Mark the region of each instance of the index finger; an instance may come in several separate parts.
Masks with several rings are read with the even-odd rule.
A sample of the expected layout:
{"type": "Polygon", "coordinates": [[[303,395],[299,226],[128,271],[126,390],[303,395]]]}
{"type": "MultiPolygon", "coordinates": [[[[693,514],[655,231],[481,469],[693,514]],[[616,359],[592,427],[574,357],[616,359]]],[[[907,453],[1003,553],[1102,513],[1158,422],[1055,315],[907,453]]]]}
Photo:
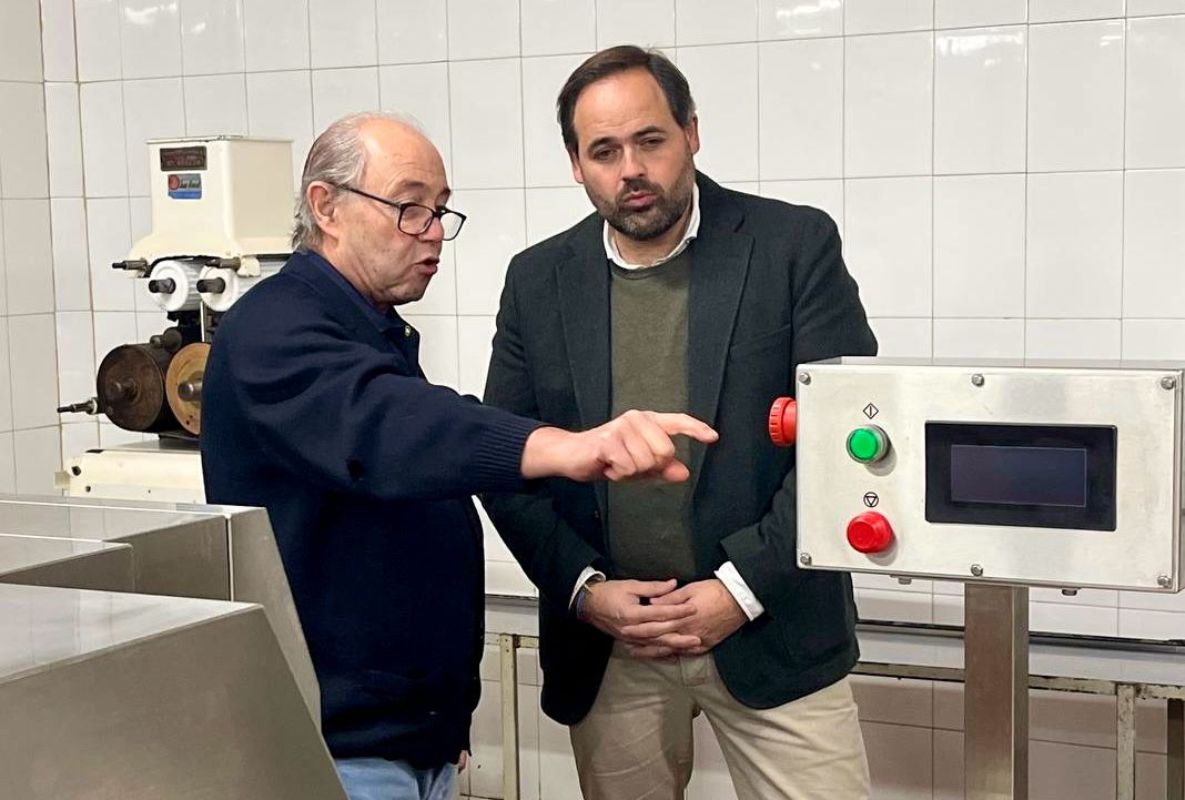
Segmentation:
{"type": "Polygon", "coordinates": [[[681,413],[657,412],[649,412],[652,420],[668,435],[683,434],[704,443],[712,443],[718,439],[718,434],[712,427],[690,415],[681,413]]]}

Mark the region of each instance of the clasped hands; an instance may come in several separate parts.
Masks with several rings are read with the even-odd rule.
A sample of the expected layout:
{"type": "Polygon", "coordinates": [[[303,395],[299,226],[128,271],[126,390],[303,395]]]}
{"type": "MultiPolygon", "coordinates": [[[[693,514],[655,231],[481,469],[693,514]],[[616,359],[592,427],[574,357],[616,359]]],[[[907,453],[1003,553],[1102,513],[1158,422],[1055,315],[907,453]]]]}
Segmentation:
{"type": "Polygon", "coordinates": [[[705,654],[747,622],[747,617],[723,583],[714,578],[688,584],[678,589],[674,580],[662,581],[612,580],[590,584],[580,613],[583,620],[625,644],[628,654],[640,658],[662,658],[678,655],[698,655],[705,654]]]}

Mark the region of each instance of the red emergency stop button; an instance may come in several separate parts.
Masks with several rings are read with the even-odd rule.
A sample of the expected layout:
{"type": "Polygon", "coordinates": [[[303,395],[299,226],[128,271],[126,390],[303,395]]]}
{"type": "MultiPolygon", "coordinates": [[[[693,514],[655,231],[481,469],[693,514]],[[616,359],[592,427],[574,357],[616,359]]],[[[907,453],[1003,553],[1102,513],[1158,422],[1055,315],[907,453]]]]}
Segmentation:
{"type": "Polygon", "coordinates": [[[880,513],[870,511],[862,513],[851,519],[847,527],[847,538],[851,546],[856,550],[862,553],[869,554],[881,553],[889,548],[893,541],[894,534],[891,526],[887,519],[880,513]]]}
{"type": "Polygon", "coordinates": [[[770,438],[775,445],[784,447],[793,445],[796,441],[796,430],[797,416],[795,399],[791,397],[779,397],[774,401],[769,415],[768,426],[770,438]]]}

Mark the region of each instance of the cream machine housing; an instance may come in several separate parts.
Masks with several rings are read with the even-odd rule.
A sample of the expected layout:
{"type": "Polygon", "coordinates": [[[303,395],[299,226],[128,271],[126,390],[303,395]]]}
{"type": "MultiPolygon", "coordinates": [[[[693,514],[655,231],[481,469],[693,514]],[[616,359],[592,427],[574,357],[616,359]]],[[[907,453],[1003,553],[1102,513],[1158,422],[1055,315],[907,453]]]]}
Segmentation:
{"type": "Polygon", "coordinates": [[[222,314],[253,286],[278,272],[289,255],[293,210],[291,142],[228,136],[148,141],[153,230],[135,243],[127,257],[111,265],[135,279],[138,292],[147,292],[162,312],[162,330],[145,341],[123,343],[105,355],[98,369],[94,397],[59,407],[58,411],[103,414],[122,429],[174,439],[192,439],[200,435],[201,399],[205,362],[222,314]]]}
{"type": "Polygon", "coordinates": [[[1013,585],[1176,592],[1182,588],[1182,368],[1151,365],[1087,366],[1070,362],[996,366],[849,358],[800,366],[797,373],[797,560],[810,568],[1013,585]]]}

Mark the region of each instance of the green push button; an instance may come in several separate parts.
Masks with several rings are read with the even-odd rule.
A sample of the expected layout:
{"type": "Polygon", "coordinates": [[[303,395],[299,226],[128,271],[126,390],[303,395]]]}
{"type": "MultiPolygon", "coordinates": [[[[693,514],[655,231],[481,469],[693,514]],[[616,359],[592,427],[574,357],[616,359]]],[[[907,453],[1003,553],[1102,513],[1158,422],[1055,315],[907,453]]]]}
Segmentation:
{"type": "Polygon", "coordinates": [[[853,430],[849,435],[847,441],[847,449],[850,456],[856,461],[867,464],[873,463],[881,459],[887,454],[889,447],[889,440],[883,430],[876,426],[865,426],[853,430]]]}

